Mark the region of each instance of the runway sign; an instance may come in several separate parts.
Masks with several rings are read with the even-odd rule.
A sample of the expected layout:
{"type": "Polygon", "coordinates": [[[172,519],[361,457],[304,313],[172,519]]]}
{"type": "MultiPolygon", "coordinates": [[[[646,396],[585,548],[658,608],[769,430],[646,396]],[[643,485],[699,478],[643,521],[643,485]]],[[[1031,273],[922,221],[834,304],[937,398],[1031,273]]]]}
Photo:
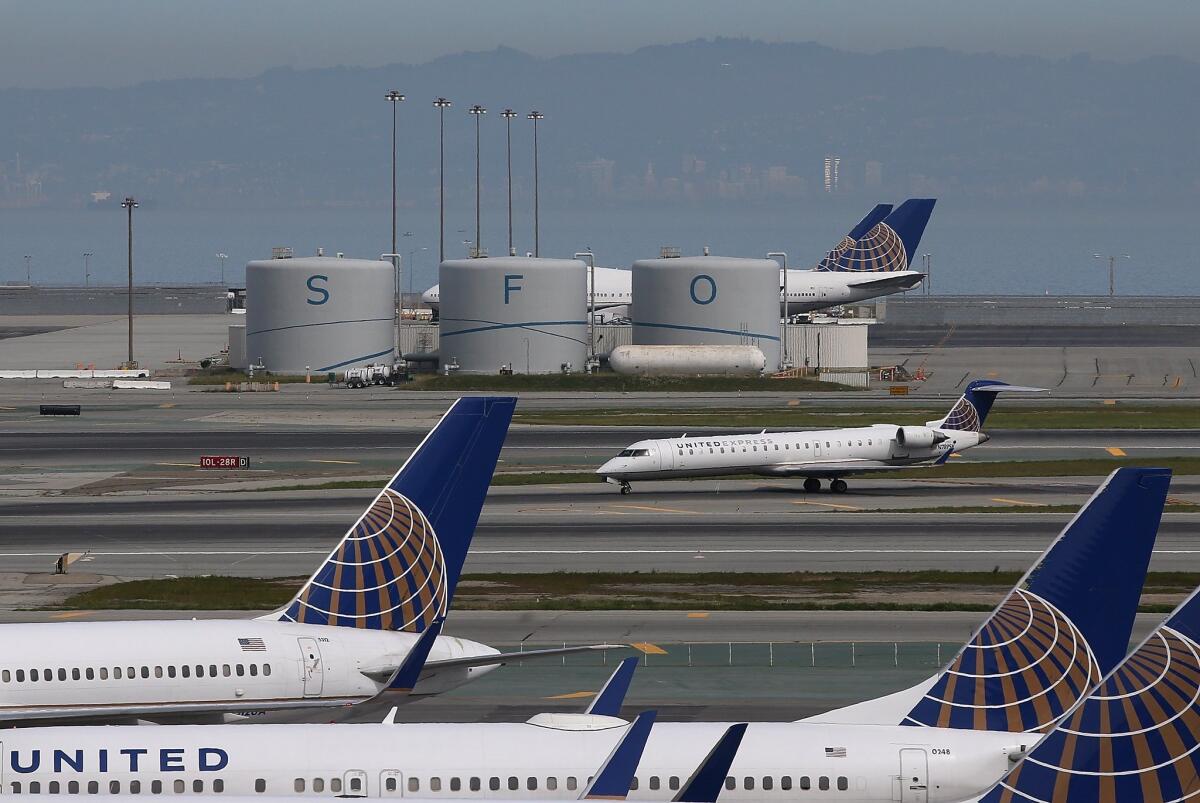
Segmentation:
{"type": "Polygon", "coordinates": [[[245,456],[229,455],[202,455],[200,459],[200,467],[203,469],[246,469],[249,465],[249,458],[245,456]]]}

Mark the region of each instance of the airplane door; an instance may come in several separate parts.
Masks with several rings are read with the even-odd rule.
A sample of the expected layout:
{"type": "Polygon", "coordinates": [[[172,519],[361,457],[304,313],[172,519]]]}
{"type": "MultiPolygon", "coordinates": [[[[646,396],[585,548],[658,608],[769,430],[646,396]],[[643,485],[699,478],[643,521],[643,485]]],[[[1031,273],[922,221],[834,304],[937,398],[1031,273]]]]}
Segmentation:
{"type": "Polygon", "coordinates": [[[901,799],[902,803],[927,803],[928,799],[927,756],[926,751],[922,749],[900,749],[900,779],[901,799]]]}
{"type": "Polygon", "coordinates": [[[368,793],[367,784],[367,775],[365,771],[359,770],[350,770],[344,773],[343,780],[343,797],[366,797],[368,793]]]}
{"type": "Polygon", "coordinates": [[[674,466],[674,446],[669,442],[664,441],[657,444],[657,449],[660,465],[660,470],[672,470],[674,466]]]}
{"type": "Polygon", "coordinates": [[[402,787],[403,780],[401,771],[397,770],[383,770],[380,776],[380,797],[402,797],[402,787]]]}
{"type": "Polygon", "coordinates": [[[822,449],[820,441],[814,441],[814,457],[818,458],[822,456],[822,449]]]}
{"type": "Polygon", "coordinates": [[[298,639],[302,660],[301,678],[303,685],[304,696],[308,697],[320,695],[323,687],[323,662],[318,644],[315,638],[302,637],[298,639]]]}

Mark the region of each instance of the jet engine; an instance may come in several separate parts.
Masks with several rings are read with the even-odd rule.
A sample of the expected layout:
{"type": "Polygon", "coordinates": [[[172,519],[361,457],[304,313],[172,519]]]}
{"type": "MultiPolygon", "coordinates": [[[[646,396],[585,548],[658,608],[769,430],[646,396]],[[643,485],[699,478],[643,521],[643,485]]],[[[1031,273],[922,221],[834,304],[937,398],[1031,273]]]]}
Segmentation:
{"type": "Polygon", "coordinates": [[[914,426],[898,427],[896,431],[896,440],[899,445],[910,448],[928,448],[948,439],[947,435],[927,427],[914,426]]]}

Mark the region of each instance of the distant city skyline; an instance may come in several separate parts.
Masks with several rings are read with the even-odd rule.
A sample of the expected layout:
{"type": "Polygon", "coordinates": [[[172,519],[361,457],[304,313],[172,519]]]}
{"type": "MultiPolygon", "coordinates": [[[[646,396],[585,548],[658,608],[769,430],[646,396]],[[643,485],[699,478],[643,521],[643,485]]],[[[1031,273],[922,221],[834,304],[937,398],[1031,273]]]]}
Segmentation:
{"type": "Polygon", "coordinates": [[[1117,0],[1077,0],[1049,4],[1035,0],[1012,0],[1006,4],[950,3],[939,0],[861,0],[852,7],[816,0],[612,0],[600,3],[575,0],[359,0],[350,4],[319,0],[212,0],[191,4],[141,0],[61,0],[46,3],[0,0],[7,37],[0,51],[0,88],[120,87],[147,81],[180,78],[249,77],[275,67],[311,68],[335,66],[376,67],[397,63],[417,64],[456,53],[511,47],[542,57],[593,52],[628,52],[647,46],[723,36],[778,42],[816,42],[842,50],[871,53],[914,47],[936,47],[971,53],[987,52],[1060,58],[1084,52],[1103,60],[1128,61],[1163,55],[1195,59],[1195,44],[1200,38],[1200,4],[1184,0],[1164,0],[1135,4],[1117,0]]]}

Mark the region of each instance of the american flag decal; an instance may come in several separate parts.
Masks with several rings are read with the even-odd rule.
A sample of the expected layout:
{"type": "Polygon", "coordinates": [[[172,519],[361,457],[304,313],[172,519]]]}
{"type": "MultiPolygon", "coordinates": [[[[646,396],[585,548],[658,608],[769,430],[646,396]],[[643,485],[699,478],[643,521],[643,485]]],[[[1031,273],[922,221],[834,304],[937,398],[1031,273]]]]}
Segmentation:
{"type": "Polygon", "coordinates": [[[826,757],[833,758],[847,758],[847,749],[844,747],[825,747],[825,753],[826,757]]]}
{"type": "Polygon", "coordinates": [[[242,650],[248,652],[260,652],[266,650],[264,639],[260,638],[238,638],[237,640],[242,650]]]}

